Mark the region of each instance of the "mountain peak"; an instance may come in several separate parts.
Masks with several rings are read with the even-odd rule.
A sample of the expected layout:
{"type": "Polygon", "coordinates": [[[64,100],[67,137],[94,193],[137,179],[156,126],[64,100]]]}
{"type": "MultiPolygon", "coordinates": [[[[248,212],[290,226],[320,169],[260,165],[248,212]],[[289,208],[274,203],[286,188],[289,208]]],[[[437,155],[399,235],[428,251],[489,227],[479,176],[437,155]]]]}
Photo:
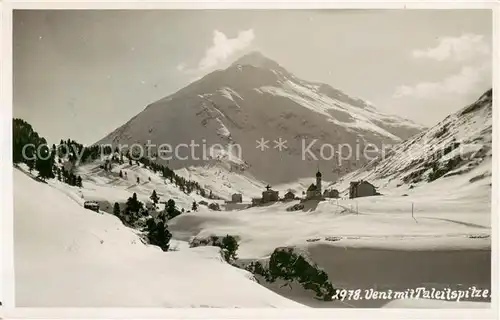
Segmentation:
{"type": "Polygon", "coordinates": [[[264,68],[274,69],[281,68],[278,63],[266,57],[261,53],[257,51],[253,51],[236,60],[232,65],[250,65],[255,67],[264,68]]]}

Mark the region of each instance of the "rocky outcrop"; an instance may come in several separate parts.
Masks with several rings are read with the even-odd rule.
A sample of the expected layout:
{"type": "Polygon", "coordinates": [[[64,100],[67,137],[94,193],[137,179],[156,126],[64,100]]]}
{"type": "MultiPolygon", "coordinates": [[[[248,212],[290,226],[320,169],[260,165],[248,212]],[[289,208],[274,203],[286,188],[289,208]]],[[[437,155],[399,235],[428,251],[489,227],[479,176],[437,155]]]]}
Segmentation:
{"type": "Polygon", "coordinates": [[[256,261],[249,264],[245,269],[255,274],[262,277],[268,282],[274,282],[279,279],[288,282],[298,282],[304,289],[314,291],[316,298],[327,301],[332,299],[335,293],[335,289],[330,282],[327,274],[313,262],[309,258],[306,253],[299,250],[293,247],[283,247],[275,249],[268,261],[264,262],[256,261]]]}

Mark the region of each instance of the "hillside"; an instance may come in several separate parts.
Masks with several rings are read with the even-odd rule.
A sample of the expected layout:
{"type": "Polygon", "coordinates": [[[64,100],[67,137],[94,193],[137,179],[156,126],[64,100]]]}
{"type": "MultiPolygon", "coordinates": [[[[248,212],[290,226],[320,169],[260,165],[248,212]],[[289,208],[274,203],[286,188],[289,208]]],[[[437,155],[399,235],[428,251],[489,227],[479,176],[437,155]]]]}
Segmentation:
{"type": "Polygon", "coordinates": [[[351,97],[328,85],[301,80],[273,61],[258,53],[251,53],[238,60],[226,69],[213,72],[173,94],[149,105],[141,112],[97,143],[132,146],[135,142],[144,145],[151,141],[152,155],[159,155],[158,149],[161,144],[169,144],[172,150],[181,145],[177,157],[170,152],[163,157],[172,156],[171,160],[163,160],[173,169],[209,166],[216,166],[231,172],[249,176],[253,179],[274,184],[292,182],[302,178],[310,177],[318,165],[323,169],[325,179],[331,180],[356,168],[365,163],[364,159],[342,161],[340,171],[336,163],[338,159],[336,154],[327,155],[327,160],[319,155],[321,144],[330,144],[336,148],[340,144],[348,144],[354,148],[356,144],[372,143],[379,145],[386,143],[396,143],[421,131],[423,127],[400,117],[383,114],[370,105],[359,99],[351,97]],[[255,146],[260,139],[268,140],[267,148],[262,151],[255,146]],[[278,150],[274,141],[286,141],[285,149],[278,150]],[[311,145],[312,156],[304,151],[304,146],[311,145]],[[186,145],[199,144],[194,153],[186,145]],[[222,145],[215,150],[209,149],[216,144],[222,145]]]}
{"type": "Polygon", "coordinates": [[[14,232],[16,276],[16,303],[18,307],[174,307],[178,308],[201,307],[272,307],[293,308],[301,306],[270,291],[256,283],[248,272],[231,266],[223,261],[216,247],[202,247],[165,253],[156,247],[143,244],[136,231],[123,226],[116,217],[87,210],[52,185],[38,182],[20,169],[14,169],[14,232]]]}
{"type": "Polygon", "coordinates": [[[486,194],[491,193],[492,157],[492,90],[490,89],[481,96],[478,100],[446,118],[433,127],[398,145],[362,168],[344,176],[336,183],[331,186],[343,191],[345,196],[350,182],[363,179],[372,182],[382,193],[403,192],[399,189],[412,191],[441,180],[440,185],[452,186],[452,176],[465,174],[474,171],[475,175],[469,177],[467,184],[475,185],[484,185],[486,194]]]}

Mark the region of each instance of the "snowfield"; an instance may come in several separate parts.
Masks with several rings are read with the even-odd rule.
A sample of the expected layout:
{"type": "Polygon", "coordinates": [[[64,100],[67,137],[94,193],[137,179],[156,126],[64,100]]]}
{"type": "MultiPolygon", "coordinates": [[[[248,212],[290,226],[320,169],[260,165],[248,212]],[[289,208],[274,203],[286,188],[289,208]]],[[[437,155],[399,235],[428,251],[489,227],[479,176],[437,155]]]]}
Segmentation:
{"type": "MultiPolygon", "coordinates": [[[[314,112],[320,113],[324,116],[331,122],[337,125],[345,127],[357,133],[362,136],[363,130],[368,130],[380,135],[388,138],[394,141],[401,141],[401,139],[393,134],[374,124],[372,121],[385,121],[385,116],[372,110],[358,108],[354,108],[348,104],[321,94],[312,89],[307,85],[300,85],[288,80],[283,82],[282,87],[275,87],[269,86],[254,89],[260,93],[267,93],[288,98],[300,105],[314,112]],[[351,122],[345,122],[339,121],[330,113],[333,109],[337,112],[345,113],[346,117],[352,120],[351,122]]],[[[399,121],[411,128],[410,122],[403,119],[399,119],[399,121]]]]}
{"type": "Polygon", "coordinates": [[[241,193],[244,201],[250,201],[252,197],[260,197],[262,190],[264,190],[266,185],[265,183],[256,179],[247,173],[243,174],[238,174],[233,172],[225,166],[221,165],[206,165],[204,166],[193,166],[181,169],[175,171],[178,175],[186,179],[198,182],[202,186],[220,196],[226,199],[231,199],[231,195],[235,193],[241,193]]]}
{"type": "MultiPolygon", "coordinates": [[[[393,150],[387,151],[385,156],[373,160],[365,166],[344,176],[337,183],[330,185],[347,195],[350,181],[365,180],[370,181],[385,194],[402,186],[411,186],[438,191],[444,190],[446,195],[450,188],[457,189],[470,188],[468,192],[456,193],[460,197],[474,197],[476,192],[472,191],[477,184],[471,182],[482,180],[484,184],[491,184],[492,166],[492,91],[488,90],[476,101],[470,105],[447,117],[433,127],[396,146],[393,150]],[[432,170],[432,165],[444,166],[453,160],[458,160],[454,167],[438,180],[428,184],[428,175],[432,170]],[[464,174],[473,170],[473,175],[467,174],[469,181],[460,180],[459,185],[455,185],[454,179],[449,180],[453,174],[464,174]]],[[[491,196],[488,192],[488,203],[491,202],[491,196]]],[[[431,191],[427,195],[432,196],[431,191]]]]}
{"type": "Polygon", "coordinates": [[[483,193],[471,198],[456,198],[452,190],[446,195],[430,197],[416,191],[405,197],[400,195],[362,198],[355,200],[340,199],[338,202],[334,199],[322,202],[311,201],[305,204],[304,210],[290,212],[286,209],[300,202],[295,201],[237,211],[224,211],[220,212],[204,211],[183,214],[172,221],[169,226],[175,237],[177,231],[187,241],[189,236],[234,235],[241,237],[238,257],[247,259],[268,257],[276,247],[291,245],[305,245],[309,242],[318,243],[327,243],[335,246],[381,248],[413,250],[442,249],[484,249],[490,247],[491,224],[489,196],[489,188],[483,187],[483,193]],[[414,206],[414,218],[411,214],[412,202],[414,206]]]}
{"type": "Polygon", "coordinates": [[[106,214],[100,214],[85,209],[71,197],[48,184],[38,182],[20,170],[14,169],[14,212],[16,303],[17,307],[175,307],[179,308],[200,307],[269,307],[292,308],[303,306],[269,291],[252,280],[252,275],[245,271],[231,266],[222,261],[217,247],[202,247],[165,253],[156,247],[143,244],[134,230],[124,227],[116,217],[106,214]]]}

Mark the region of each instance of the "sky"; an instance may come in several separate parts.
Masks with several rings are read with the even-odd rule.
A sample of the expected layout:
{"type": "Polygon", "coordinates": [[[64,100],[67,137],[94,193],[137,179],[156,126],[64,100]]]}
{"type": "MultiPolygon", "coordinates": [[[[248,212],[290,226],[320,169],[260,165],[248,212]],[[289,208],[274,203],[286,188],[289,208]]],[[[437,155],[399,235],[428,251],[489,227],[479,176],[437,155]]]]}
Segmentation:
{"type": "Polygon", "coordinates": [[[350,95],[364,99],[385,113],[396,114],[430,127],[445,117],[477,99],[483,92],[492,87],[492,12],[488,10],[456,10],[170,10],[127,11],[81,10],[15,10],[13,25],[13,81],[14,87],[13,116],[23,118],[51,143],[70,138],[84,144],[93,144],[143,110],[148,104],[171,94],[212,71],[224,68],[241,56],[251,51],[259,51],[302,79],[326,83],[350,95]]]}

